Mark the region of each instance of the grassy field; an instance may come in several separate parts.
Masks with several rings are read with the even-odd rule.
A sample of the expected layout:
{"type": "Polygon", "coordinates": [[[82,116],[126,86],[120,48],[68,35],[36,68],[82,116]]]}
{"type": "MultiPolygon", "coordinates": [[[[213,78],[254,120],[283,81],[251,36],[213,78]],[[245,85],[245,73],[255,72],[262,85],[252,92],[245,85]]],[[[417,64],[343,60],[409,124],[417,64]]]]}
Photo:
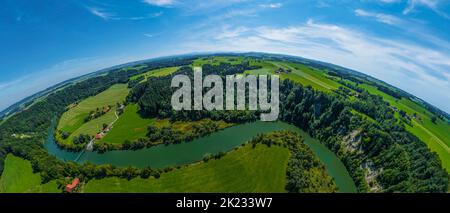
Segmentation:
{"type": "Polygon", "coordinates": [[[80,134],[86,134],[93,135],[102,129],[102,123],[107,123],[108,124],[116,119],[115,113],[116,109],[116,102],[123,102],[129,91],[126,84],[116,84],[111,87],[105,91],[95,96],[90,97],[84,100],[77,105],[73,107],[63,114],[59,122],[58,126],[58,130],[71,133],[68,139],[64,140],[58,138],[59,141],[64,143],[71,142],[71,140],[74,136],[78,136],[80,134]],[[83,119],[92,111],[94,111],[98,108],[104,107],[109,105],[113,106],[111,110],[107,113],[98,118],[89,121],[85,123],[83,119]]]}
{"type": "Polygon", "coordinates": [[[92,180],[85,185],[84,192],[285,192],[284,187],[286,183],[286,169],[288,160],[290,155],[288,149],[276,146],[268,147],[264,145],[258,145],[253,149],[251,145],[247,145],[229,153],[219,160],[211,160],[207,163],[201,162],[166,173],[162,174],[159,179],[144,179],[138,178],[130,180],[115,178],[109,178],[98,180],[92,180]]]}
{"type": "Polygon", "coordinates": [[[281,79],[289,79],[296,82],[306,86],[311,86],[316,89],[322,91],[329,91],[336,90],[340,86],[344,86],[337,82],[329,79],[326,73],[322,71],[312,69],[303,65],[299,64],[284,62],[258,61],[250,61],[250,65],[257,65],[263,67],[259,69],[246,71],[247,74],[259,75],[274,74],[278,68],[289,69],[292,71],[289,73],[283,73],[279,74],[281,79]]]}
{"type": "Polygon", "coordinates": [[[332,80],[328,79],[326,73],[318,70],[314,70],[310,68],[300,64],[291,63],[277,62],[273,62],[274,66],[280,67],[284,69],[290,69],[292,72],[285,74],[281,74],[281,79],[285,79],[287,78],[300,83],[306,86],[309,85],[318,90],[323,91],[327,91],[336,90],[339,86],[343,86],[338,83],[332,80]]]}
{"type": "Polygon", "coordinates": [[[434,124],[431,120],[432,114],[423,107],[416,103],[410,100],[404,98],[400,99],[397,99],[379,90],[375,87],[367,84],[361,84],[360,87],[366,89],[369,93],[381,96],[386,101],[391,105],[399,109],[405,111],[409,115],[416,113],[420,119],[412,119],[413,126],[405,125],[407,130],[413,134],[426,143],[431,150],[436,152],[439,156],[443,164],[444,168],[450,173],[450,125],[446,124],[446,122],[439,119],[434,124]]]}
{"type": "MultiPolygon", "coordinates": [[[[131,141],[136,140],[140,138],[146,138],[147,127],[152,124],[158,127],[169,126],[170,124],[169,119],[154,119],[142,118],[138,113],[138,105],[134,104],[130,104],[125,108],[124,112],[113,126],[112,130],[99,142],[112,143],[123,143],[127,140],[131,141]]],[[[177,121],[171,124],[173,129],[179,131],[188,132],[192,130],[192,126],[195,122],[200,124],[212,120],[208,119],[202,119],[204,120],[189,122],[181,121],[177,121]]],[[[212,121],[217,124],[221,130],[234,124],[227,123],[223,121],[212,121]]]]}
{"type": "Polygon", "coordinates": [[[142,76],[144,76],[145,79],[140,82],[142,82],[147,80],[147,78],[152,77],[157,77],[169,75],[174,72],[178,70],[181,67],[168,67],[166,68],[156,69],[148,71],[148,72],[130,77],[130,80],[133,80],[138,78],[142,76]]]}
{"type": "Polygon", "coordinates": [[[5,163],[4,170],[1,176],[0,181],[0,192],[5,193],[23,193],[27,192],[32,193],[43,193],[62,192],[57,188],[56,181],[52,181],[45,184],[41,184],[41,178],[39,174],[34,174],[32,171],[31,163],[28,161],[10,154],[6,158],[5,163]]]}
{"type": "Polygon", "coordinates": [[[146,119],[141,117],[138,113],[138,106],[135,104],[130,104],[125,108],[124,113],[120,116],[119,120],[115,123],[112,129],[100,142],[113,143],[122,143],[126,140],[132,141],[137,139],[146,137],[147,127],[155,121],[155,119],[146,119]]]}
{"type": "Polygon", "coordinates": [[[226,63],[233,64],[233,65],[242,63],[244,57],[224,56],[215,56],[213,57],[207,57],[198,59],[193,61],[192,66],[201,66],[205,64],[218,65],[221,63],[226,63]]]}

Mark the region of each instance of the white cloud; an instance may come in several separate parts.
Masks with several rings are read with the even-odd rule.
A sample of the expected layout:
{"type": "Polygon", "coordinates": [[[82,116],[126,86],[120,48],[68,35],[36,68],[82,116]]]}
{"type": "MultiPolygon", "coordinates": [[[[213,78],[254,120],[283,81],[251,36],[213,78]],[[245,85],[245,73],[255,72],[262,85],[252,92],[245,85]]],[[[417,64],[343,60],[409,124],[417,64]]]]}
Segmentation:
{"type": "Polygon", "coordinates": [[[392,3],[398,3],[402,1],[400,0],[378,0],[383,3],[389,3],[387,4],[392,3]]]}
{"type": "Polygon", "coordinates": [[[151,4],[149,5],[164,6],[170,6],[175,4],[177,2],[174,0],[144,0],[144,3],[151,4]]]}
{"type": "Polygon", "coordinates": [[[267,8],[279,8],[283,6],[283,4],[281,3],[272,3],[268,4],[261,4],[260,7],[267,8]]]}
{"type": "MultiPolygon", "coordinates": [[[[318,23],[311,20],[303,24],[279,28],[263,26],[252,28],[245,27],[245,33],[231,33],[232,36],[217,37],[217,34],[194,36],[184,46],[191,51],[235,51],[239,52],[256,51],[296,55],[328,62],[358,70],[399,87],[445,110],[450,112],[450,92],[450,57],[448,50],[444,51],[433,49],[403,40],[391,40],[367,34],[357,30],[341,26],[318,23]]],[[[224,27],[229,31],[234,31],[224,27]]]]}
{"type": "Polygon", "coordinates": [[[87,7],[86,9],[92,14],[103,19],[107,21],[110,20],[141,20],[155,18],[160,16],[164,14],[163,13],[162,11],[160,12],[149,14],[142,16],[120,16],[115,13],[108,11],[105,9],[93,7],[87,7]]]}
{"type": "Polygon", "coordinates": [[[113,16],[113,14],[106,12],[103,10],[99,8],[89,7],[87,8],[89,12],[90,12],[94,15],[99,17],[105,20],[108,20],[112,18],[113,16]]]}
{"type": "Polygon", "coordinates": [[[436,13],[442,17],[449,19],[450,19],[450,16],[447,14],[439,10],[439,5],[445,1],[439,0],[408,0],[408,4],[406,8],[404,9],[403,14],[406,15],[410,13],[415,10],[415,8],[420,6],[428,8],[436,13]]]}
{"type": "Polygon", "coordinates": [[[357,16],[364,17],[374,18],[376,20],[383,23],[391,25],[399,25],[403,24],[403,21],[400,19],[394,16],[388,14],[378,13],[371,12],[360,9],[357,9],[354,11],[357,16]]]}
{"type": "Polygon", "coordinates": [[[233,38],[241,36],[244,32],[248,31],[248,28],[244,27],[238,27],[233,29],[229,29],[232,28],[228,25],[224,25],[222,28],[222,31],[218,32],[218,35],[215,36],[215,39],[221,40],[224,39],[233,38]]]}

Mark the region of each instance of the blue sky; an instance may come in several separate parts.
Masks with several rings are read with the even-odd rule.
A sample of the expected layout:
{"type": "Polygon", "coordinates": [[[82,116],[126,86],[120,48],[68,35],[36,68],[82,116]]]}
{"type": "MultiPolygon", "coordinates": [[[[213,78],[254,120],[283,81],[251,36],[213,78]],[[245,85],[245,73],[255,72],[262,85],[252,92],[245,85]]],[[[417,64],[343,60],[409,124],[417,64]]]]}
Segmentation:
{"type": "Polygon", "coordinates": [[[257,51],[295,55],[328,62],[354,69],[373,76],[407,91],[450,113],[450,0],[301,0],[285,1],[265,0],[261,1],[249,0],[115,0],[88,0],[84,1],[66,0],[50,1],[0,0],[0,110],[27,96],[67,79],[121,63],[160,56],[196,52],[234,51],[238,52],[257,51]]]}

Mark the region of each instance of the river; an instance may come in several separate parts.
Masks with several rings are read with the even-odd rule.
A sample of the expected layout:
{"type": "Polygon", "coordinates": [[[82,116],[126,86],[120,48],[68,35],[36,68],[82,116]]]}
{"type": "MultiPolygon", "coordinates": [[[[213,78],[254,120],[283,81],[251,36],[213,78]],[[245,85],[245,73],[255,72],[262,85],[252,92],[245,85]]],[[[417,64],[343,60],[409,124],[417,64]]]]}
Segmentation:
{"type": "Polygon", "coordinates": [[[242,124],[228,128],[201,138],[196,139],[190,142],[171,145],[160,145],[135,151],[129,150],[121,150],[111,151],[101,154],[95,152],[85,151],[76,153],[63,150],[56,145],[54,138],[55,124],[49,130],[49,135],[45,143],[45,147],[49,153],[62,160],[69,161],[85,162],[88,161],[95,164],[110,164],[121,167],[132,166],[140,168],[150,166],[153,168],[162,168],[170,166],[186,164],[202,160],[207,153],[214,154],[220,152],[226,152],[248,141],[259,134],[285,129],[294,131],[303,136],[305,142],[325,165],[328,173],[333,177],[340,192],[356,192],[356,187],[348,172],[343,164],[336,155],[318,141],[297,127],[283,122],[267,122],[257,121],[257,122],[242,124]]]}

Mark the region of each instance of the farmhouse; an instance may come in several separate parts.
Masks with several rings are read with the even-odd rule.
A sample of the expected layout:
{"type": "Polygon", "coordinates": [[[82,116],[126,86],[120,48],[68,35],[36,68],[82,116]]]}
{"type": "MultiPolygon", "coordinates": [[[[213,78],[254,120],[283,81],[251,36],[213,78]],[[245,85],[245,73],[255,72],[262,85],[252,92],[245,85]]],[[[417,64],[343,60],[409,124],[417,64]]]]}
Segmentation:
{"type": "Polygon", "coordinates": [[[66,186],[66,191],[69,192],[73,192],[73,190],[77,187],[79,183],[79,179],[78,178],[74,178],[76,179],[73,179],[72,183],[67,185],[66,186]]]}
{"type": "Polygon", "coordinates": [[[103,134],[102,133],[98,133],[97,135],[96,133],[95,139],[98,140],[99,140],[103,138],[103,134]]]}

